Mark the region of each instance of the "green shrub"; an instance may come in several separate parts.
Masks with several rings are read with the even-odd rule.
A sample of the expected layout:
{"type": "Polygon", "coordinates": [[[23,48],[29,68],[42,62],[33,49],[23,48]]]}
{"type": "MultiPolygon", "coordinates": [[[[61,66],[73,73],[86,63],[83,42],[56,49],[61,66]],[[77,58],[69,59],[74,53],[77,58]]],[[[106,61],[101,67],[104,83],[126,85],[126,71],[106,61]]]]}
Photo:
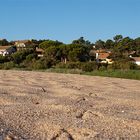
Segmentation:
{"type": "Polygon", "coordinates": [[[99,70],[107,70],[108,66],[108,63],[96,63],[98,71],[99,70]]]}
{"type": "Polygon", "coordinates": [[[90,72],[97,69],[97,66],[95,62],[86,62],[88,63],[83,63],[82,67],[81,68],[82,70],[86,72],[90,72]]]}
{"type": "Polygon", "coordinates": [[[39,61],[34,62],[32,67],[34,68],[32,69],[45,69],[45,65],[43,61],[37,60],[39,61]]]}
{"type": "Polygon", "coordinates": [[[12,54],[11,57],[11,59],[15,62],[13,63],[19,64],[23,62],[26,58],[27,56],[33,53],[33,50],[32,49],[28,49],[26,50],[22,50],[12,54]]]}
{"type": "Polygon", "coordinates": [[[54,61],[50,59],[46,59],[42,58],[43,59],[40,59],[36,61],[35,60],[32,64],[32,68],[35,69],[44,69],[51,68],[54,62],[52,62],[54,61]]]}
{"type": "Polygon", "coordinates": [[[134,70],[135,69],[139,69],[138,65],[132,62],[130,62],[130,69],[134,70]]]}
{"type": "Polygon", "coordinates": [[[66,67],[69,69],[81,69],[81,67],[82,63],[80,62],[71,62],[67,63],[66,67]]]}
{"type": "Polygon", "coordinates": [[[31,60],[36,58],[37,57],[36,54],[30,54],[26,56],[26,61],[31,61],[31,60]]]}
{"type": "Polygon", "coordinates": [[[124,61],[120,60],[122,61],[115,61],[110,67],[110,69],[119,69],[126,70],[133,69],[137,69],[138,68],[137,65],[131,62],[123,60],[124,61]]]}
{"type": "Polygon", "coordinates": [[[103,65],[102,64],[99,68],[100,71],[104,71],[107,70],[107,67],[103,65]]]}
{"type": "Polygon", "coordinates": [[[61,62],[62,63],[57,64],[56,67],[57,68],[61,68],[74,69],[81,69],[82,62],[67,62],[66,64],[61,62]]]}
{"type": "Polygon", "coordinates": [[[56,65],[56,68],[71,69],[77,69],[82,70],[88,72],[95,70],[97,67],[96,62],[68,62],[67,64],[63,63],[60,63],[56,65]]]}
{"type": "Polygon", "coordinates": [[[55,68],[67,68],[67,64],[66,64],[62,62],[57,64],[56,64],[55,68]]]}
{"type": "Polygon", "coordinates": [[[15,63],[11,61],[12,62],[7,62],[2,65],[2,69],[9,70],[7,69],[11,69],[15,67],[15,63]]]}
{"type": "Polygon", "coordinates": [[[7,56],[4,56],[0,55],[0,63],[4,63],[9,61],[7,56]]]}

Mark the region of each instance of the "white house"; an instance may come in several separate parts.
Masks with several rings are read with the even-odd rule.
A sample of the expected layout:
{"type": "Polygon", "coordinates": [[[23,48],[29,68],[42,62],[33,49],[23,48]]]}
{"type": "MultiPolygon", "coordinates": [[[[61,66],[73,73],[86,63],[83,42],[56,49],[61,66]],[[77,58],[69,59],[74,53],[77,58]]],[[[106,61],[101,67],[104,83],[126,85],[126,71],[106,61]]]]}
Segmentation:
{"type": "Polygon", "coordinates": [[[11,46],[0,46],[0,55],[4,56],[9,55],[15,52],[16,52],[16,48],[11,46]]]}
{"type": "Polygon", "coordinates": [[[101,63],[105,63],[112,64],[113,63],[112,59],[107,58],[110,56],[111,52],[108,52],[104,50],[97,50],[96,53],[96,60],[101,63]]]}
{"type": "Polygon", "coordinates": [[[30,44],[30,40],[17,40],[19,41],[15,41],[15,45],[17,48],[17,50],[21,50],[26,49],[26,47],[30,44]]]}
{"type": "Polygon", "coordinates": [[[36,52],[38,56],[39,57],[43,57],[44,55],[44,50],[40,48],[36,47],[36,52]]]}
{"type": "Polygon", "coordinates": [[[134,62],[136,64],[140,66],[140,57],[131,57],[131,58],[134,62]]]}
{"type": "Polygon", "coordinates": [[[10,53],[6,50],[12,46],[0,46],[0,55],[6,56],[5,55],[9,54],[10,53]]]}

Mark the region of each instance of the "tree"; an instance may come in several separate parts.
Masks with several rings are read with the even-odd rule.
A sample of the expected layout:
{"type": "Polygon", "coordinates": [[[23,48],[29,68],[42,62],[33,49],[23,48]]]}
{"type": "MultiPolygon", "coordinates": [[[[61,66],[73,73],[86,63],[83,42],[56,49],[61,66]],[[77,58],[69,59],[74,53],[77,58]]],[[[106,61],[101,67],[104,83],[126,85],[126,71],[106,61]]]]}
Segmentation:
{"type": "Polygon", "coordinates": [[[63,61],[66,65],[68,59],[68,55],[70,50],[70,45],[67,45],[63,44],[59,46],[59,50],[57,54],[57,56],[59,56],[61,60],[62,63],[63,61]]]}
{"type": "Polygon", "coordinates": [[[140,45],[140,37],[139,37],[135,39],[135,43],[138,48],[140,45]]]}
{"type": "Polygon", "coordinates": [[[79,39],[75,40],[73,40],[72,44],[83,44],[81,45],[85,44],[86,41],[85,41],[84,37],[80,37],[79,39]]]}
{"type": "Polygon", "coordinates": [[[125,53],[127,52],[128,53],[131,51],[135,50],[135,44],[134,40],[128,37],[123,38],[120,42],[116,43],[116,46],[115,46],[120,52],[125,53]]]}
{"type": "Polygon", "coordinates": [[[135,43],[136,47],[135,45],[136,49],[136,56],[140,56],[140,37],[135,39],[135,43]]]}
{"type": "Polygon", "coordinates": [[[39,43],[39,48],[46,49],[52,46],[58,46],[64,43],[57,41],[47,40],[49,41],[45,41],[40,44],[39,43]]]}
{"type": "Polygon", "coordinates": [[[1,41],[0,39],[0,45],[3,46],[9,45],[9,43],[6,39],[2,39],[1,41]]]}
{"type": "Polygon", "coordinates": [[[85,46],[89,49],[92,49],[90,48],[94,45],[92,44],[91,43],[89,40],[85,40],[84,37],[80,37],[79,39],[75,40],[72,41],[72,44],[77,44],[85,46]]]}
{"type": "Polygon", "coordinates": [[[26,55],[27,56],[30,54],[34,53],[32,49],[27,49],[29,50],[25,50],[19,51],[17,52],[12,54],[11,56],[11,60],[15,62],[13,63],[19,64],[24,60],[26,59],[26,55]]]}
{"type": "Polygon", "coordinates": [[[85,46],[78,44],[70,44],[69,46],[68,44],[69,51],[68,55],[68,59],[71,61],[88,61],[89,59],[89,51],[86,46],[85,46]]]}
{"type": "Polygon", "coordinates": [[[121,35],[117,35],[112,39],[116,40],[114,41],[117,42],[117,43],[121,41],[123,38],[123,36],[121,35]]]}
{"type": "Polygon", "coordinates": [[[105,48],[108,49],[113,49],[114,46],[114,42],[112,40],[108,39],[105,43],[105,48]]]}
{"type": "Polygon", "coordinates": [[[57,60],[57,53],[59,50],[59,48],[55,46],[50,46],[52,47],[48,47],[45,51],[45,55],[47,58],[51,58],[52,59],[57,60]]]}
{"type": "Polygon", "coordinates": [[[97,49],[104,49],[105,47],[105,42],[101,40],[99,40],[95,42],[95,45],[97,49]]]}

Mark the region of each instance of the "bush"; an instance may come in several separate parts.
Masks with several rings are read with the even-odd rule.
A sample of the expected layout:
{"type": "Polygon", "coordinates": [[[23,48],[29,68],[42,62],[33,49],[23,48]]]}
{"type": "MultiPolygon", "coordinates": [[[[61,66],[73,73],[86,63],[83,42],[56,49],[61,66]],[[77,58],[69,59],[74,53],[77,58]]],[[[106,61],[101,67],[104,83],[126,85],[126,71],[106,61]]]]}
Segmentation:
{"type": "Polygon", "coordinates": [[[56,67],[57,68],[61,68],[74,69],[81,69],[82,62],[71,62],[65,63],[67,64],[60,62],[62,63],[57,64],[56,67]]]}
{"type": "Polygon", "coordinates": [[[46,68],[44,62],[39,60],[37,61],[35,61],[32,66],[33,69],[45,69],[46,68]]]}
{"type": "Polygon", "coordinates": [[[53,61],[50,59],[42,59],[44,58],[40,59],[36,61],[33,62],[32,67],[34,69],[44,69],[51,68],[53,64],[53,61]]]}
{"type": "Polygon", "coordinates": [[[8,62],[8,57],[0,55],[0,63],[3,63],[8,62]]]}
{"type": "Polygon", "coordinates": [[[81,68],[81,69],[86,72],[90,72],[97,69],[97,67],[96,62],[86,62],[88,63],[83,63],[83,64],[81,68]]]}
{"type": "Polygon", "coordinates": [[[104,71],[107,70],[107,67],[103,65],[102,64],[99,68],[100,71],[104,71]]]}
{"type": "Polygon", "coordinates": [[[3,66],[1,68],[6,70],[11,69],[15,67],[15,63],[11,61],[12,62],[7,62],[0,66],[3,66]]]}
{"type": "MultiPolygon", "coordinates": [[[[33,53],[33,50],[32,49],[28,49],[26,50],[22,50],[12,54],[11,57],[14,62],[14,63],[19,64],[23,62],[26,58],[27,56],[33,53]]],[[[29,59],[30,59],[30,58],[29,57],[29,59]]]]}
{"type": "Polygon", "coordinates": [[[136,64],[131,62],[130,65],[130,69],[134,70],[135,69],[139,69],[139,66],[136,64]]]}
{"type": "Polygon", "coordinates": [[[108,66],[108,63],[97,63],[97,69],[100,70],[107,70],[108,66]]]}
{"type": "Polygon", "coordinates": [[[67,68],[67,64],[66,64],[62,62],[60,63],[59,63],[54,67],[59,68],[67,68]]]}
{"type": "Polygon", "coordinates": [[[26,61],[31,61],[33,59],[37,58],[36,54],[32,53],[34,54],[30,54],[26,56],[26,61]]]}
{"type": "Polygon", "coordinates": [[[136,69],[139,67],[137,65],[131,62],[127,61],[115,61],[110,67],[110,69],[118,69],[127,70],[132,69],[136,69]]]}
{"type": "Polygon", "coordinates": [[[96,62],[68,62],[67,64],[63,63],[60,63],[56,65],[56,68],[73,69],[75,69],[84,70],[82,71],[90,72],[96,69],[97,69],[97,67],[96,62]]]}
{"type": "Polygon", "coordinates": [[[71,62],[67,63],[67,66],[65,66],[69,69],[81,69],[81,67],[82,63],[80,62],[71,62]]]}

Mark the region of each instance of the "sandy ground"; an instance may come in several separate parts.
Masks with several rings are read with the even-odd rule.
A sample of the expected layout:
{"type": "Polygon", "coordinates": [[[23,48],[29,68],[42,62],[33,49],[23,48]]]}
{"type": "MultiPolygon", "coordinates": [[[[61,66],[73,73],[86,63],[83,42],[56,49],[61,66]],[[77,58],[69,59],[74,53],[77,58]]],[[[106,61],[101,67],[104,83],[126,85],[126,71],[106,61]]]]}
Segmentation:
{"type": "Polygon", "coordinates": [[[76,140],[117,139],[129,139],[140,140],[140,81],[113,78],[97,77],[86,76],[67,74],[46,73],[41,72],[13,71],[0,71],[0,140],[9,140],[13,139],[18,140],[18,139],[23,140],[25,139],[30,140],[76,140]]]}

